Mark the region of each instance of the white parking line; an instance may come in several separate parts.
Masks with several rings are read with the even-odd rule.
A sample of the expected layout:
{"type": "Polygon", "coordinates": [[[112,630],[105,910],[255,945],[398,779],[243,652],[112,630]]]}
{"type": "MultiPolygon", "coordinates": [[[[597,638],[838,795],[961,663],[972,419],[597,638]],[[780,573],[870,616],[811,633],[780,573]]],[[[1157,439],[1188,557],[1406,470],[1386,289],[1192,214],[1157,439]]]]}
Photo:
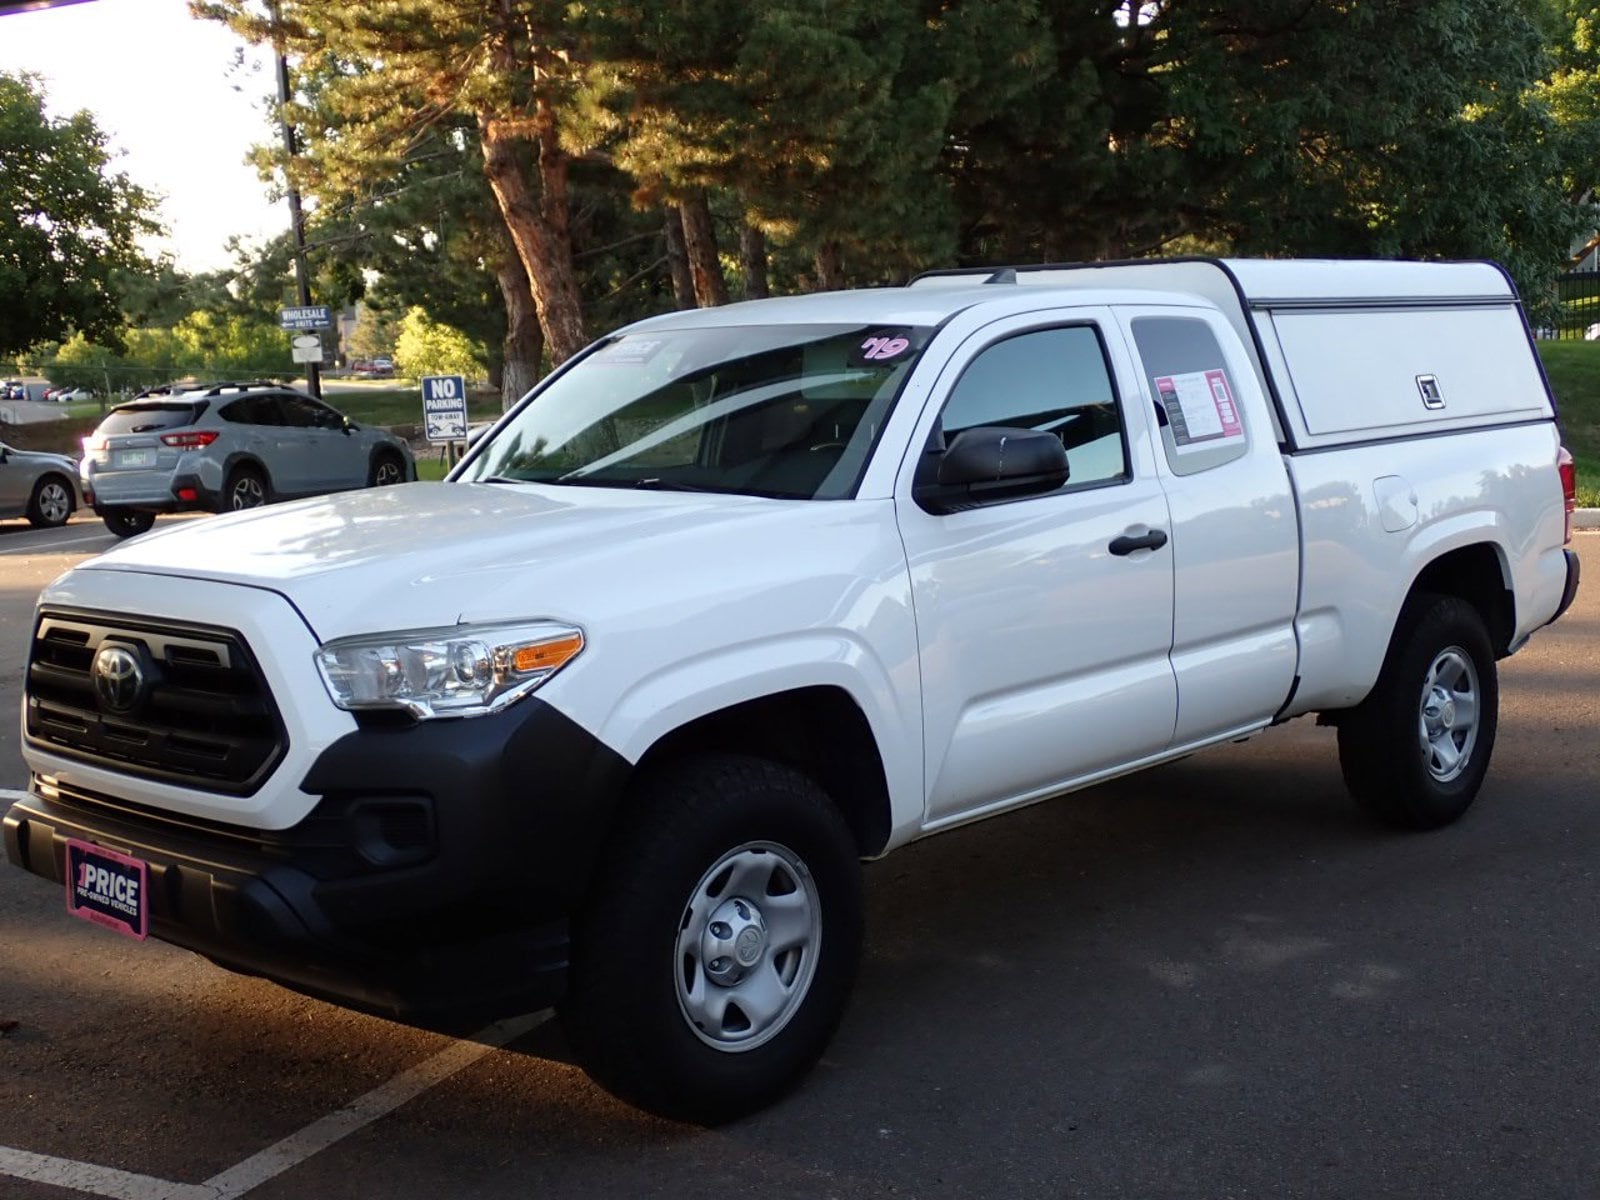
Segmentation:
{"type": "Polygon", "coordinates": [[[342,1109],[314,1123],[205,1182],[218,1200],[231,1200],[277,1176],[372,1123],[491,1052],[543,1024],[552,1014],[547,1011],[495,1023],[473,1035],[471,1040],[459,1042],[364,1095],[342,1109]]]}
{"type": "MultiPolygon", "coordinates": [[[[491,1052],[545,1023],[552,1014],[548,1011],[493,1023],[360,1097],[344,1107],[200,1184],[184,1184],[86,1163],[0,1146],[0,1174],[115,1200],[235,1200],[371,1124],[491,1052]]],[[[0,791],[0,797],[17,794],[0,791]]]]}
{"type": "Polygon", "coordinates": [[[182,1184],[105,1167],[0,1146],[0,1174],[115,1200],[215,1200],[218,1193],[208,1185],[182,1184]]]}
{"type": "Polygon", "coordinates": [[[100,534],[91,536],[49,543],[0,549],[0,555],[25,554],[29,553],[40,554],[51,553],[62,547],[110,541],[111,534],[100,534]]]}

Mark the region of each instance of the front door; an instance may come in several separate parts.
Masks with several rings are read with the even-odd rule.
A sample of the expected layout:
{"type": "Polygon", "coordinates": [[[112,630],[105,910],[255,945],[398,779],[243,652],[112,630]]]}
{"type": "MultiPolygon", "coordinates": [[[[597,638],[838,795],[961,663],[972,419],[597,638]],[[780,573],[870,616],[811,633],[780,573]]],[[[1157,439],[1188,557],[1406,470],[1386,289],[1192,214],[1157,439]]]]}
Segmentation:
{"type": "Polygon", "coordinates": [[[1114,381],[1133,377],[1125,345],[1105,309],[1082,308],[996,321],[968,338],[943,367],[916,437],[912,459],[929,459],[960,430],[980,425],[1022,427],[1057,433],[1067,449],[1070,479],[1051,493],[936,516],[918,506],[913,496],[917,461],[902,466],[896,489],[898,517],[910,568],[920,649],[924,703],[928,828],[1037,798],[1165,749],[1173,734],[1178,702],[1171,663],[1174,583],[1171,546],[1141,546],[1168,532],[1168,507],[1156,471],[1150,427],[1136,393],[1126,396],[1114,381]]]}

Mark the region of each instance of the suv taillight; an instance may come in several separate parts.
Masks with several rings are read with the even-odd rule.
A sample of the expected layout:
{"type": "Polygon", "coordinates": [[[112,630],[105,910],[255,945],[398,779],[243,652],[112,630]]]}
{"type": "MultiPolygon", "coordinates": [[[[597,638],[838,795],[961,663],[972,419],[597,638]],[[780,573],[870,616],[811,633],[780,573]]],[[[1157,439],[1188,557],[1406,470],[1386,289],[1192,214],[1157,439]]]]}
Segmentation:
{"type": "Polygon", "coordinates": [[[166,446],[183,449],[193,449],[206,447],[216,440],[219,435],[218,431],[211,430],[161,435],[160,441],[166,446]]]}
{"type": "Polygon", "coordinates": [[[1576,470],[1573,455],[1564,447],[1560,447],[1558,455],[1558,467],[1563,491],[1565,516],[1564,543],[1571,543],[1573,528],[1573,518],[1576,507],[1576,470]]]}

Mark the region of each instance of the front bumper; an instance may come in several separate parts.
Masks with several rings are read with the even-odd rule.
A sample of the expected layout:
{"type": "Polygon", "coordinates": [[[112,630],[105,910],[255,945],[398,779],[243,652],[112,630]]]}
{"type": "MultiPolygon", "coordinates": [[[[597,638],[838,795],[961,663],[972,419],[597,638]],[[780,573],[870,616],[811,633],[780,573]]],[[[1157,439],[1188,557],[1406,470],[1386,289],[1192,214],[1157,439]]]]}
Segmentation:
{"type": "Polygon", "coordinates": [[[149,863],[151,935],[203,954],[224,966],[360,1009],[404,1019],[486,1019],[545,1006],[561,998],[567,961],[567,917],[581,899],[627,774],[626,763],[536,696],[491,717],[358,729],[325,749],[300,786],[320,798],[308,817],[285,831],[250,829],[150,808],[35,775],[30,797],[12,806],[3,821],[6,857],[24,869],[63,886],[65,842],[73,837],[133,855],[149,863]]]}

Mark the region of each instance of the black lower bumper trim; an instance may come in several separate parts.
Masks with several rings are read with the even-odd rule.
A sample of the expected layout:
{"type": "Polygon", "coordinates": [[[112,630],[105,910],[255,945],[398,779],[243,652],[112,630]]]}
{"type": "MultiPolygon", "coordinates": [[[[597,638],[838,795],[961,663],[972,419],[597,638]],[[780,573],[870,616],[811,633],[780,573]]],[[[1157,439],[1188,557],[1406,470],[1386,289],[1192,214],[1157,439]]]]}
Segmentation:
{"type": "Polygon", "coordinates": [[[75,838],[128,854],[149,864],[150,933],[242,973],[263,976],[300,991],[386,1016],[420,1022],[501,1017],[550,1005],[565,988],[569,915],[582,899],[628,772],[626,763],[556,711],[532,698],[495,717],[363,728],[333,744],[315,763],[300,787],[322,799],[301,824],[276,834],[188,819],[35,778],[33,794],[12,806],[3,821],[6,855],[12,862],[63,887],[66,841],[75,838]]]}
{"type": "Polygon", "coordinates": [[[1577,554],[1573,550],[1568,549],[1563,551],[1566,563],[1567,577],[1561,601],[1555,613],[1551,618],[1551,622],[1557,620],[1568,610],[1575,599],[1580,582],[1581,564],[1577,554]]]}

